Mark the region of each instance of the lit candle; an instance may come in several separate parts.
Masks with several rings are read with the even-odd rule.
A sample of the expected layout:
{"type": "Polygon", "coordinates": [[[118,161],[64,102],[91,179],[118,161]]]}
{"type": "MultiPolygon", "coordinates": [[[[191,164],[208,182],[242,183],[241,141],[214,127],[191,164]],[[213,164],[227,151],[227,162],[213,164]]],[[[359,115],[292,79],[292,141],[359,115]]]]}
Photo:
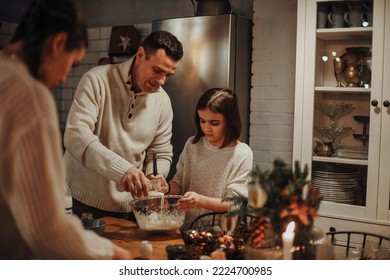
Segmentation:
{"type": "Polygon", "coordinates": [[[293,246],[293,243],[295,235],[294,230],[295,226],[295,222],[291,222],[287,227],[286,231],[282,234],[283,248],[283,259],[286,260],[291,260],[292,258],[292,254],[291,250],[293,246]]]}

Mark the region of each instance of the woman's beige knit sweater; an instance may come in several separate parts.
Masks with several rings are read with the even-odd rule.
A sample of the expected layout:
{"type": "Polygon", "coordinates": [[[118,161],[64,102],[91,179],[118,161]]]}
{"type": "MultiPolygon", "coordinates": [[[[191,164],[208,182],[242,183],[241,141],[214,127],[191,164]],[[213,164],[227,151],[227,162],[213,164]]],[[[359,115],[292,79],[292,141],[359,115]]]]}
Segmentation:
{"type": "Polygon", "coordinates": [[[0,51],[0,222],[0,259],[111,259],[113,254],[111,242],[100,237],[91,231],[84,230],[80,221],[76,216],[65,214],[64,193],[65,178],[58,120],[53,98],[49,90],[41,83],[31,77],[26,67],[18,58],[6,55],[0,51]]]}

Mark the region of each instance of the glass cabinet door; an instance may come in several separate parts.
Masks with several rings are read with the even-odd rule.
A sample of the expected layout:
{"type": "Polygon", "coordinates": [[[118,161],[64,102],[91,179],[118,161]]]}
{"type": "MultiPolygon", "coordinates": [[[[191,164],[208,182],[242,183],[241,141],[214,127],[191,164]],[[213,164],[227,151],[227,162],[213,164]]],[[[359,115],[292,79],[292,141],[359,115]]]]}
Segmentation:
{"type": "MultiPolygon", "coordinates": [[[[389,204],[390,197],[388,184],[384,189],[380,184],[381,177],[386,174],[379,174],[382,153],[381,146],[390,127],[383,127],[383,117],[390,118],[389,113],[383,108],[384,66],[385,8],[387,0],[362,0],[360,1],[305,1],[305,17],[304,50],[297,50],[297,57],[304,60],[301,66],[297,66],[297,74],[301,70],[304,74],[301,83],[296,85],[296,89],[303,91],[301,108],[303,112],[301,121],[300,135],[294,137],[301,147],[294,151],[295,155],[310,166],[312,183],[323,193],[323,201],[319,212],[325,214],[370,219],[378,219],[378,200],[381,193],[388,201],[381,203],[387,208],[387,218],[384,214],[381,219],[389,220],[389,204]]],[[[390,144],[390,137],[386,140],[390,144]]],[[[299,104],[295,108],[299,110],[299,104]]]]}
{"type": "Polygon", "coordinates": [[[313,125],[313,143],[312,178],[313,184],[322,192],[324,201],[340,204],[360,206],[366,207],[367,194],[368,156],[370,138],[370,105],[372,84],[371,79],[372,75],[373,29],[372,17],[373,3],[365,1],[331,1],[331,2],[317,2],[317,16],[315,74],[313,125]]]}

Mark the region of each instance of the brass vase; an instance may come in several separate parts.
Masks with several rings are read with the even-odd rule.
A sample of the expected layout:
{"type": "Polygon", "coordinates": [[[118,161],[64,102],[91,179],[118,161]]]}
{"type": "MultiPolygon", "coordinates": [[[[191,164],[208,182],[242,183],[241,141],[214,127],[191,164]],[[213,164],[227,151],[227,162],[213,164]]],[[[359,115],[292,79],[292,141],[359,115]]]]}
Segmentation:
{"type": "Polygon", "coordinates": [[[350,60],[349,60],[345,63],[347,64],[346,68],[344,72],[344,78],[347,84],[346,86],[349,87],[358,87],[360,83],[359,72],[358,70],[356,61],[350,60]]]}

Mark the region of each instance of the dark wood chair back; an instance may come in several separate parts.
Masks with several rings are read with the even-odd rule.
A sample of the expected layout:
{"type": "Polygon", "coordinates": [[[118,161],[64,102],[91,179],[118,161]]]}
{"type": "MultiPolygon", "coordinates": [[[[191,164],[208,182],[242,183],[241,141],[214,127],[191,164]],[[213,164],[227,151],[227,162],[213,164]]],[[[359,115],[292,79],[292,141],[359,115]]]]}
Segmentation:
{"type": "Polygon", "coordinates": [[[332,229],[325,234],[330,237],[332,242],[335,247],[340,247],[344,248],[346,258],[350,258],[352,255],[356,255],[354,257],[361,259],[370,258],[369,255],[368,249],[373,250],[378,250],[381,248],[386,248],[390,250],[390,237],[383,236],[378,234],[356,231],[337,231],[332,229]]]}

